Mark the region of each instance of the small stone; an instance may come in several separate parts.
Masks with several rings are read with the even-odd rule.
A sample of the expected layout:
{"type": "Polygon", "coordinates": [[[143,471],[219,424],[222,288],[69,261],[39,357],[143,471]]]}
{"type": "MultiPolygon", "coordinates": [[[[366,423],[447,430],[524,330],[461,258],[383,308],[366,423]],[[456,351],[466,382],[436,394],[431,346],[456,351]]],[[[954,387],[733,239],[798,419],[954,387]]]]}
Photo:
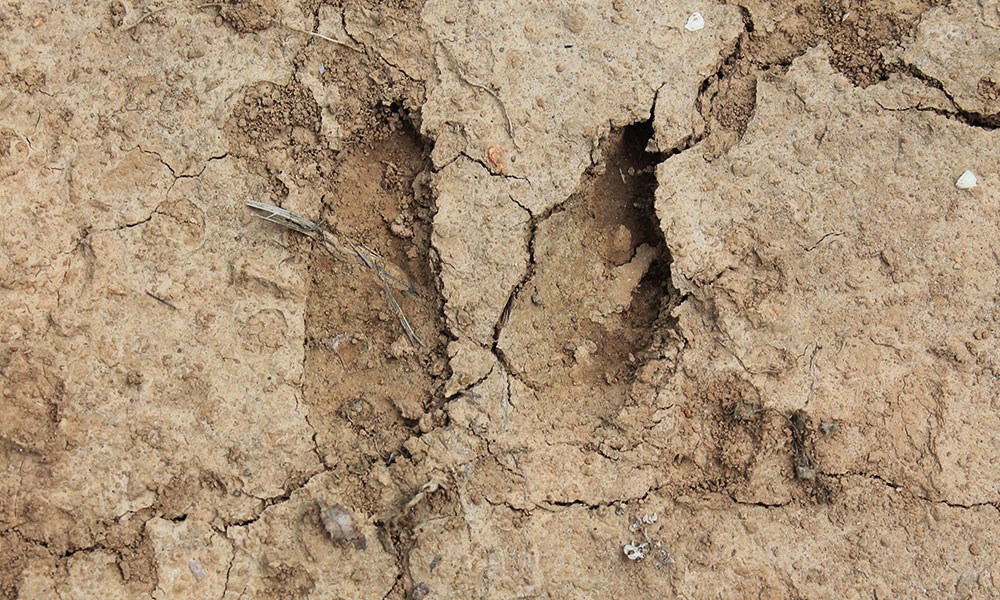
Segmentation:
{"type": "Polygon", "coordinates": [[[422,582],[412,588],[408,596],[408,600],[421,600],[426,597],[429,593],[429,587],[426,583],[422,582]]]}
{"type": "Polygon", "coordinates": [[[389,224],[390,231],[397,237],[405,239],[409,239],[413,237],[414,233],[412,228],[405,221],[404,217],[401,215],[389,224]]]}
{"type": "Polygon", "coordinates": [[[401,334],[390,346],[389,352],[392,357],[397,360],[406,358],[412,356],[416,351],[413,345],[407,337],[401,334]]]}
{"type": "Polygon", "coordinates": [[[500,146],[492,146],[487,149],[486,158],[492,169],[490,170],[494,173],[503,174],[505,167],[505,161],[504,157],[505,149],[500,146]]]}
{"type": "Polygon", "coordinates": [[[795,465],[795,473],[797,478],[808,481],[815,481],[817,475],[816,471],[812,467],[804,465],[795,465]]]}
{"type": "Polygon", "coordinates": [[[957,180],[955,184],[958,189],[970,189],[976,187],[978,184],[978,178],[972,171],[966,170],[957,180]]]}
{"type": "Polygon", "coordinates": [[[578,364],[586,365],[592,363],[592,357],[596,349],[596,344],[589,340],[579,345],[577,345],[573,352],[574,361],[578,364]]]}
{"type": "Polygon", "coordinates": [[[689,31],[698,31],[704,28],[705,22],[703,17],[700,12],[695,12],[690,15],[685,24],[684,28],[689,31]]]}
{"type": "Polygon", "coordinates": [[[131,386],[139,386],[143,383],[144,379],[142,373],[134,370],[130,370],[127,374],[126,379],[126,383],[131,386]]]}

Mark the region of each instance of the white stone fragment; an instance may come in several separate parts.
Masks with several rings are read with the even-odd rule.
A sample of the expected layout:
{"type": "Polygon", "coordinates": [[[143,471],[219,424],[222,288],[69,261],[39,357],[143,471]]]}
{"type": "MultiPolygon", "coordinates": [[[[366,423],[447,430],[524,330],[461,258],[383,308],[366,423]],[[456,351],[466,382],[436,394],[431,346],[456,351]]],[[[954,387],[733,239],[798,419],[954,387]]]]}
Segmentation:
{"type": "Polygon", "coordinates": [[[700,12],[695,12],[690,15],[685,24],[684,28],[689,31],[697,31],[703,29],[705,25],[704,19],[700,12]]]}
{"type": "Polygon", "coordinates": [[[658,519],[658,513],[653,513],[651,514],[646,514],[641,517],[641,521],[645,524],[651,524],[655,523],[658,519]]]}
{"type": "Polygon", "coordinates": [[[978,183],[977,176],[972,171],[966,170],[957,180],[955,184],[958,189],[970,189],[976,187],[978,183]]]}

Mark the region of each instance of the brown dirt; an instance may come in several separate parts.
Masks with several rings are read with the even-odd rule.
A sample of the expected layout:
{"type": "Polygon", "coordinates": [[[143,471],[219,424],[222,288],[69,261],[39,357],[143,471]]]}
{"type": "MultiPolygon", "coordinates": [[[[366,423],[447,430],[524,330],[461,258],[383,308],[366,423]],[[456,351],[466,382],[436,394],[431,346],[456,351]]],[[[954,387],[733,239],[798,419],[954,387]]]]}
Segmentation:
{"type": "Polygon", "coordinates": [[[1000,10],[976,2],[757,0],[738,4],[643,1],[564,7],[503,3],[226,0],[206,5],[115,1],[95,4],[9,3],[0,14],[0,199],[9,211],[0,235],[0,598],[373,598],[840,597],[1000,597],[990,557],[1000,553],[996,380],[998,155],[1000,10]],[[425,348],[409,341],[371,270],[302,236],[253,218],[243,204],[252,199],[280,205],[368,246],[412,281],[415,294],[395,293],[425,348]],[[959,191],[954,181],[967,168],[978,173],[978,187],[959,191]],[[705,14],[705,30],[682,28],[694,9],[705,14]]]}

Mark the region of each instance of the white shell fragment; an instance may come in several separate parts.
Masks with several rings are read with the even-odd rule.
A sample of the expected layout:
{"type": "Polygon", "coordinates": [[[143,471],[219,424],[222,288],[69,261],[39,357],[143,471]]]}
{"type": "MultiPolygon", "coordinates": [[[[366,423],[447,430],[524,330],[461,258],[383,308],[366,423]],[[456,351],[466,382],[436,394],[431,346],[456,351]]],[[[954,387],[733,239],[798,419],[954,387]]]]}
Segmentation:
{"type": "Polygon", "coordinates": [[[703,29],[705,25],[704,19],[700,12],[695,12],[690,15],[685,24],[684,28],[689,31],[697,31],[703,29]]]}
{"type": "Polygon", "coordinates": [[[643,547],[646,544],[634,545],[630,543],[623,546],[623,551],[627,558],[633,561],[645,558],[645,552],[643,547]]]}
{"type": "Polygon", "coordinates": [[[359,550],[364,550],[367,546],[367,542],[363,533],[359,531],[355,524],[353,515],[348,509],[339,504],[328,506],[320,503],[320,517],[327,532],[333,542],[343,545],[350,545],[359,550]]]}
{"type": "Polygon", "coordinates": [[[978,183],[977,176],[972,171],[966,170],[957,180],[955,184],[958,189],[970,189],[976,187],[978,183]]]}
{"type": "Polygon", "coordinates": [[[196,581],[200,581],[208,575],[206,570],[197,558],[191,558],[189,561],[189,569],[193,576],[195,577],[196,581]]]}

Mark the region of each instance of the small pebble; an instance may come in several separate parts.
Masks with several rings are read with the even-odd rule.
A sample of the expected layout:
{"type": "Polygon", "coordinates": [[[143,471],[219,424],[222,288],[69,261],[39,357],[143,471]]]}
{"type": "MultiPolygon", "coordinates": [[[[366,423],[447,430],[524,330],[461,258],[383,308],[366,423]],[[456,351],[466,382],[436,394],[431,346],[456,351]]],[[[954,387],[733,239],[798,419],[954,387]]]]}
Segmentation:
{"type": "Polygon", "coordinates": [[[966,170],[957,180],[955,184],[958,189],[970,189],[976,187],[978,183],[977,176],[972,171],[966,170]]]}
{"type": "Polygon", "coordinates": [[[684,28],[689,31],[698,31],[704,28],[705,22],[703,17],[700,12],[695,12],[690,15],[685,24],[684,28]]]}
{"type": "Polygon", "coordinates": [[[417,585],[411,589],[409,596],[409,600],[421,600],[427,596],[429,592],[429,587],[426,583],[422,582],[417,585]]]}

